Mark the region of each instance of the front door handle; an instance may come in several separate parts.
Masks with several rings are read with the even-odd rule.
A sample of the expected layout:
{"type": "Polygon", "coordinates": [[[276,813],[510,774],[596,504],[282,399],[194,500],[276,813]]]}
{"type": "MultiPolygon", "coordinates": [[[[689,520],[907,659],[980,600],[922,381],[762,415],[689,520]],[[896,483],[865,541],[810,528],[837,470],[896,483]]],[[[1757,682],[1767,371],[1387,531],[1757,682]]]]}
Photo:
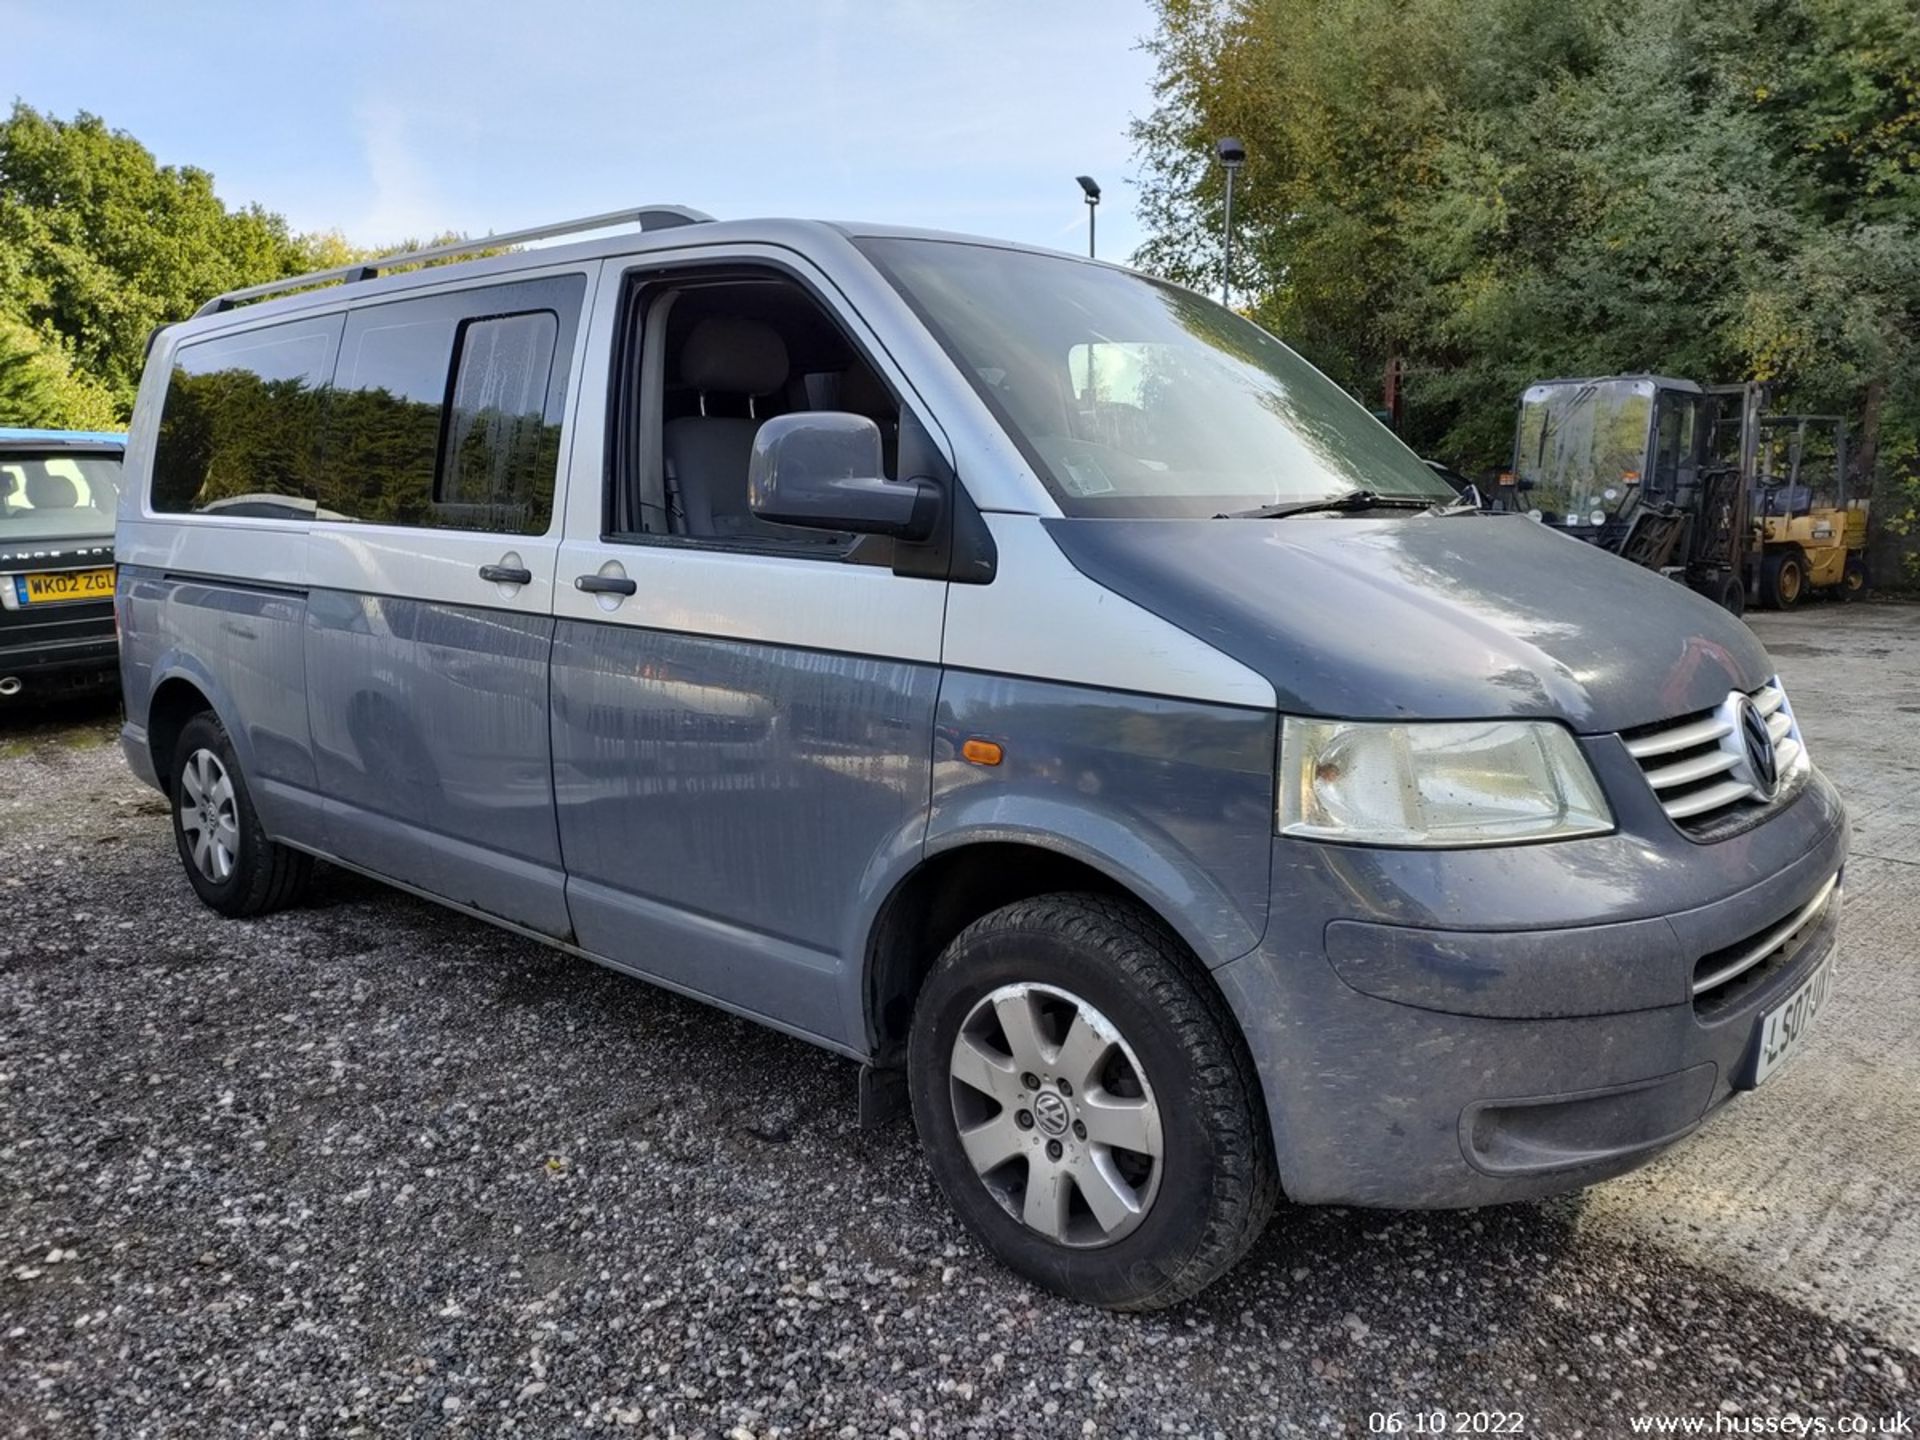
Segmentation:
{"type": "Polygon", "coordinates": [[[496,583],[523,586],[531,584],[533,579],[532,571],[524,567],[501,564],[486,564],[479,567],[479,576],[485,581],[496,583]]]}
{"type": "Polygon", "coordinates": [[[597,574],[586,574],[575,577],[574,586],[580,591],[593,594],[609,594],[623,596],[633,596],[637,591],[637,583],[630,578],[597,574]]]}

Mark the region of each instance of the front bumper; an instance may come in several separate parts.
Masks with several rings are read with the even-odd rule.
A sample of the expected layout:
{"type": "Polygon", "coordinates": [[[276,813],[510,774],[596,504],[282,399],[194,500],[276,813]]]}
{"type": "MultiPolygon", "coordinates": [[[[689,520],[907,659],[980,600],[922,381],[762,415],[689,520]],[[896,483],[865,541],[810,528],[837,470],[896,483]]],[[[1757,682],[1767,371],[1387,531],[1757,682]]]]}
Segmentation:
{"type": "Polygon", "coordinates": [[[1276,840],[1271,926],[1260,949],[1214,972],[1245,1033],[1262,1080],[1285,1191],[1295,1201],[1436,1209],[1532,1198],[1593,1183],[1637,1166],[1699,1125],[1746,1083],[1762,1014],[1790,994],[1835,948],[1840,904],[1836,896],[1742,985],[1695,1004],[1695,964],[1807,905],[1844,866],[1849,832],[1837,796],[1819,775],[1781,812],[1747,833],[1707,847],[1649,826],[1587,841],[1478,852],[1367,851],[1276,840]]]}

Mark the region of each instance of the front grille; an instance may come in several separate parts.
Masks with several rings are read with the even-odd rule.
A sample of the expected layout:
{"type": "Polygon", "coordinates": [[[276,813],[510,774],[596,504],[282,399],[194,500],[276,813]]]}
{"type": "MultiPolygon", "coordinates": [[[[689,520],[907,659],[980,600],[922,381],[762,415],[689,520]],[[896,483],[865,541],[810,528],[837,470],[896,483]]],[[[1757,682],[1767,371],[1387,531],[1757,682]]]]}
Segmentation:
{"type": "Polygon", "coordinates": [[[1803,742],[1783,687],[1776,677],[1744,697],[1736,691],[1716,708],[1623,733],[1623,739],[1669,818],[1695,838],[1717,838],[1756,821],[1791,793],[1806,772],[1803,742]],[[1750,699],[1764,721],[1772,743],[1776,782],[1770,794],[1753,769],[1741,723],[1741,704],[1750,699]]]}
{"type": "Polygon", "coordinates": [[[1704,955],[1695,964],[1692,986],[1695,1011],[1706,1018],[1733,1007],[1782,968],[1796,960],[1808,936],[1825,920],[1829,907],[1839,901],[1841,876],[1836,872],[1810,900],[1766,928],[1734,944],[1704,955]]]}

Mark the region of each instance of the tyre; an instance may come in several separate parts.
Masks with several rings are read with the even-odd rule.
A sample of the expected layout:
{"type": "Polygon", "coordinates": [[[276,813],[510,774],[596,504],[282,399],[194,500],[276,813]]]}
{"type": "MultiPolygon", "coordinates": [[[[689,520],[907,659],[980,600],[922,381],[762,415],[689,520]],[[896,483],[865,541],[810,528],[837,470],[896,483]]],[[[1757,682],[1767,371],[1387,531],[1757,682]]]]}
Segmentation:
{"type": "Polygon", "coordinates": [[[1794,608],[1805,595],[1806,573],[1804,561],[1796,549],[1767,554],[1763,559],[1760,581],[1761,599],[1770,608],[1784,610],[1794,608]]]}
{"type": "Polygon", "coordinates": [[[1179,941],[1142,909],[1105,896],[1062,894],[1015,902],[971,924],[946,948],[922,990],[913,1017],[907,1070],[916,1125],[935,1177],[964,1222],[1009,1269],[1067,1298],[1115,1309],[1146,1310],[1190,1298],[1232,1266],[1257,1239],[1280,1197],[1270,1132],[1251,1058],[1224,1003],[1179,941]]]}
{"type": "Polygon", "coordinates": [[[1853,601],[1863,597],[1871,590],[1871,582],[1864,556],[1855,552],[1847,554],[1839,590],[1840,598],[1844,601],[1853,601]]]}
{"type": "Polygon", "coordinates": [[[1743,577],[1735,574],[1727,577],[1721,585],[1718,600],[1722,607],[1737,617],[1742,616],[1746,607],[1747,593],[1747,585],[1743,577]]]}
{"type": "Polygon", "coordinates": [[[184,725],[173,753],[170,791],[175,839],[188,880],[203,904],[228,917],[249,917],[283,907],[295,899],[311,874],[311,858],[270,840],[262,828],[227,733],[211,712],[202,712],[184,725]]]}

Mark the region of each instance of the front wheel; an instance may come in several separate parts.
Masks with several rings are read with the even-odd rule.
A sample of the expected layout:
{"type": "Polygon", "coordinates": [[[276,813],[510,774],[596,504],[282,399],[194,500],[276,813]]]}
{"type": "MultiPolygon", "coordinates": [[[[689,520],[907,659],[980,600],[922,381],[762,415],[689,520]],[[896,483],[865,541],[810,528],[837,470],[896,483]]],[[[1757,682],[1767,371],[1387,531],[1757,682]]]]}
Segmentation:
{"type": "Polygon", "coordinates": [[[1175,938],[1134,905],[1095,895],[1053,895],[1014,903],[975,922],[952,942],[929,977],[916,1006],[908,1058],[915,1121],[936,1178],[963,1220],[1005,1264],[1030,1280],[1069,1298],[1116,1309],[1149,1310],[1195,1295],[1239,1259],[1260,1235],[1280,1193],[1267,1122],[1251,1060],[1224,1003],[1175,938]]]}
{"type": "Polygon", "coordinates": [[[1797,550],[1787,550],[1766,555],[1763,560],[1761,574],[1761,592],[1764,602],[1771,608],[1782,610],[1791,609],[1799,604],[1805,593],[1806,572],[1804,561],[1797,550]]]}
{"type": "Polygon", "coordinates": [[[204,711],[187,722],[173,751],[171,794],[175,839],[189,882],[202,902],[223,915],[245,918],[290,904],[304,886],[311,871],[311,858],[270,840],[261,825],[229,737],[216,717],[204,711]]]}

